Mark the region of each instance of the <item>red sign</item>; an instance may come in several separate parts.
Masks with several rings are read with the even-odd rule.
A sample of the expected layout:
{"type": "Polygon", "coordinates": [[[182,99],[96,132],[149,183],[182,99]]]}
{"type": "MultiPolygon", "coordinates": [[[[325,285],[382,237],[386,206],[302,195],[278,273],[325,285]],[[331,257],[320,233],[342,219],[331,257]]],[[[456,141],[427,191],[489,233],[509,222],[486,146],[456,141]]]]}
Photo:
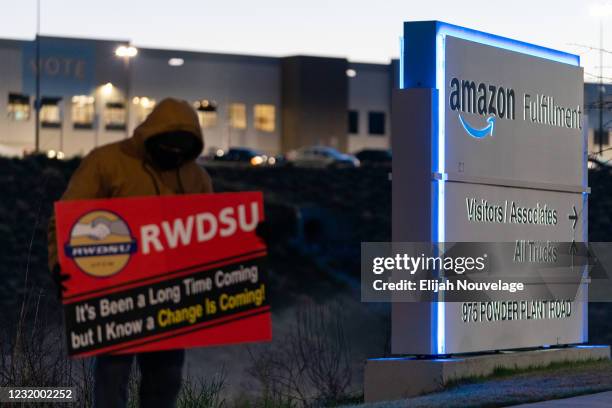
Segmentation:
{"type": "Polygon", "coordinates": [[[266,253],[265,243],[255,235],[255,229],[264,216],[262,194],[258,192],[207,194],[55,202],[59,262],[63,273],[70,275],[63,298],[69,355],[86,356],[104,353],[128,353],[271,340],[271,316],[263,263],[266,253]]]}

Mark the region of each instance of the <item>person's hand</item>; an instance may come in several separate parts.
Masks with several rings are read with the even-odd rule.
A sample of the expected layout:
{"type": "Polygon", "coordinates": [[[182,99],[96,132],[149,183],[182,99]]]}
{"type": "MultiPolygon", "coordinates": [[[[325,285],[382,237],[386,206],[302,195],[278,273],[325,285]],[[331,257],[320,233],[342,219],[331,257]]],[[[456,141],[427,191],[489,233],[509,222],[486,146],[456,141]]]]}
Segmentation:
{"type": "Polygon", "coordinates": [[[262,221],[258,223],[255,232],[257,236],[257,237],[264,241],[267,247],[269,244],[271,234],[270,230],[269,225],[266,221],[262,221]]]}
{"type": "Polygon", "coordinates": [[[52,273],[52,277],[54,282],[56,286],[57,294],[57,299],[61,301],[63,297],[63,294],[67,289],[64,283],[70,279],[70,276],[62,273],[59,263],[56,263],[53,269],[52,273]]]}

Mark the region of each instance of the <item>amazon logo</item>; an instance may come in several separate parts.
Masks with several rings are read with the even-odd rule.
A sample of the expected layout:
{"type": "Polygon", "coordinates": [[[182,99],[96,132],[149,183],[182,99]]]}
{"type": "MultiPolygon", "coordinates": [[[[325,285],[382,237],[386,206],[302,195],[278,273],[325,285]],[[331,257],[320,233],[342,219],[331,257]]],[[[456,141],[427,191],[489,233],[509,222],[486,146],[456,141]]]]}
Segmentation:
{"type": "Polygon", "coordinates": [[[499,119],[515,120],[515,91],[511,88],[506,88],[499,86],[466,80],[461,80],[457,78],[452,78],[450,82],[450,95],[449,100],[450,110],[458,112],[458,119],[467,134],[476,139],[483,139],[494,134],[496,120],[499,119]],[[479,126],[474,119],[467,120],[465,113],[481,116],[483,120],[479,126]]]}

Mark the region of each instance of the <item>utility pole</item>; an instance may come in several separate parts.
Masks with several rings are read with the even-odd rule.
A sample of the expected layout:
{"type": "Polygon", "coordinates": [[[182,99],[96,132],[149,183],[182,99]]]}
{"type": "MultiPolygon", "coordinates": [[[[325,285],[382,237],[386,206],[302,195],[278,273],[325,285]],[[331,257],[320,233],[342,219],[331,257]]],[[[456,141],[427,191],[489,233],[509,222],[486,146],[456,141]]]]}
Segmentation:
{"type": "Polygon", "coordinates": [[[131,90],[132,68],[131,57],[124,57],[127,65],[126,69],[127,73],[126,94],[126,124],[126,128],[125,135],[126,139],[130,137],[131,133],[130,131],[131,111],[131,103],[132,105],[131,96],[131,90]]]}
{"type": "Polygon", "coordinates": [[[603,149],[603,135],[604,130],[603,121],[604,99],[603,71],[603,54],[604,50],[603,39],[603,17],[600,20],[600,49],[599,53],[600,61],[599,89],[599,128],[598,132],[599,136],[599,155],[601,156],[603,149]]]}
{"type": "Polygon", "coordinates": [[[36,34],[36,38],[35,43],[36,51],[35,60],[36,58],[35,81],[35,101],[34,105],[35,109],[35,153],[39,153],[40,149],[40,99],[40,81],[41,77],[40,73],[41,69],[40,56],[40,0],[37,0],[37,11],[36,34]]]}
{"type": "Polygon", "coordinates": [[[125,107],[126,111],[126,121],[125,134],[126,138],[130,136],[130,128],[131,114],[130,110],[132,101],[131,100],[131,89],[132,67],[132,63],[131,59],[135,57],[138,53],[138,49],[134,46],[127,44],[129,45],[120,45],[115,51],[116,56],[123,59],[124,63],[124,67],[126,74],[126,90],[125,95],[126,103],[125,107]]]}

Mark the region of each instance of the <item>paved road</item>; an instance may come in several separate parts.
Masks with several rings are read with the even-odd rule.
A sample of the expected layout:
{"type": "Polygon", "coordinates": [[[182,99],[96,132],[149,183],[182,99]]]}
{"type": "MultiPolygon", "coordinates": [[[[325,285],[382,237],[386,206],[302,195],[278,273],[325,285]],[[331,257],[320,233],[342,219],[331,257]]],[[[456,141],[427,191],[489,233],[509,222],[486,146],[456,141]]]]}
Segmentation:
{"type": "Polygon", "coordinates": [[[607,408],[612,407],[612,391],[582,396],[564,399],[551,400],[542,402],[518,405],[513,408],[550,408],[554,407],[580,408],[607,408]]]}

